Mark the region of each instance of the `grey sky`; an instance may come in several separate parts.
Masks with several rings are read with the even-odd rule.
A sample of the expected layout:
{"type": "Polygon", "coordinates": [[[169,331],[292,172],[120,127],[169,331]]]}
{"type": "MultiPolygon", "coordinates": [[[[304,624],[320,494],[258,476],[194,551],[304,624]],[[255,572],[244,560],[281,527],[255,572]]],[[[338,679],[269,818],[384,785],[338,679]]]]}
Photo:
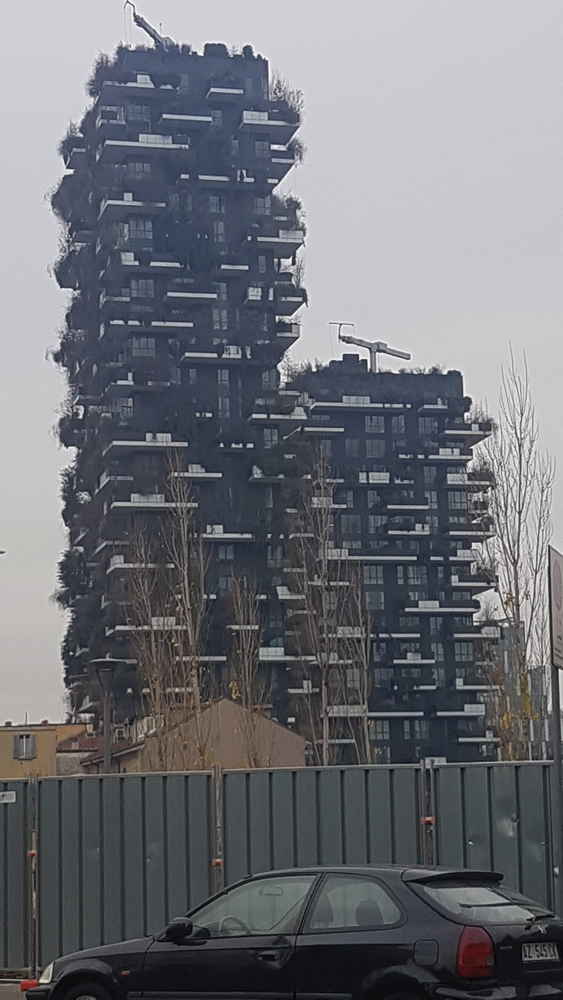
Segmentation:
{"type": "MultiPolygon", "coordinates": [[[[561,460],[560,426],[563,301],[563,64],[561,58],[563,7],[559,0],[288,0],[139,0],[139,11],[167,34],[201,50],[206,40],[251,45],[305,94],[307,161],[285,183],[304,200],[309,226],[306,281],[311,303],[303,318],[304,335],[296,356],[331,357],[328,320],[353,320],[358,334],[412,352],[415,366],[441,362],[464,372],[467,393],[495,407],[500,363],[507,360],[509,340],[517,352],[526,348],[544,443],[561,460]]],[[[49,601],[64,535],[59,513],[59,471],[72,455],[59,450],[50,432],[63,391],[62,379],[44,359],[46,347],[55,343],[66,297],[49,277],[46,268],[57,252],[57,228],[43,197],[63,173],[55,148],[70,119],[78,119],[86,103],[84,84],[98,51],[110,51],[126,36],[122,0],[13,0],[2,3],[3,83],[0,100],[0,216],[4,235],[0,245],[3,349],[0,370],[0,546],[9,552],[0,558],[0,721],[61,717],[63,709],[59,645],[64,619],[49,601]]],[[[560,487],[554,500],[555,542],[563,546],[560,487]]],[[[146,38],[133,26],[133,45],[146,38]]]]}

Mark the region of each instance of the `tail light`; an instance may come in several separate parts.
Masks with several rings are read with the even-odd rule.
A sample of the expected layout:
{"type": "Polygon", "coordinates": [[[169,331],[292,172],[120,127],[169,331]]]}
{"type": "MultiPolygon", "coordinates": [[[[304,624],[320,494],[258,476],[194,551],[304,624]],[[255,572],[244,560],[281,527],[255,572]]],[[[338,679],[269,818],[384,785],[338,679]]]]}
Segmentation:
{"type": "Polygon", "coordinates": [[[458,977],[465,979],[489,978],[495,975],[494,947],[491,937],[483,928],[475,926],[466,926],[463,931],[459,942],[457,956],[456,973],[458,977]]]}

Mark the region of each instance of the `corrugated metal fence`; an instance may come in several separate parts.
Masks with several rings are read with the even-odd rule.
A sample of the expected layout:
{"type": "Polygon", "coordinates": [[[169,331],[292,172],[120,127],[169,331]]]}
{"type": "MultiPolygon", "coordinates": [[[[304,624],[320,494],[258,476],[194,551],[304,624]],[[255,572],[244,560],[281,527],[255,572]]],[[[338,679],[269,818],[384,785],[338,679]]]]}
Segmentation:
{"type": "Polygon", "coordinates": [[[0,783],[0,791],[15,791],[15,802],[0,805],[0,969],[16,970],[41,966],[64,952],[156,931],[170,918],[197,904],[224,880],[227,885],[250,872],[312,864],[436,863],[503,870],[508,883],[553,906],[554,892],[549,782],[552,768],[548,763],[484,764],[422,766],[411,765],[174,774],[87,776],[0,783]]]}

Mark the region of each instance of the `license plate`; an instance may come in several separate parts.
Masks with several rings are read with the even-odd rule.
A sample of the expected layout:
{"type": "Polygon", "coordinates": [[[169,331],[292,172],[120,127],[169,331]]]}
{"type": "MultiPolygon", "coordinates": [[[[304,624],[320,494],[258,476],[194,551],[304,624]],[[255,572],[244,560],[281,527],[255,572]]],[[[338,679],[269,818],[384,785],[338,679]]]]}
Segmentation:
{"type": "Polygon", "coordinates": [[[532,943],[526,943],[522,944],[522,956],[523,962],[554,961],[559,961],[559,953],[555,942],[534,942],[532,943]]]}

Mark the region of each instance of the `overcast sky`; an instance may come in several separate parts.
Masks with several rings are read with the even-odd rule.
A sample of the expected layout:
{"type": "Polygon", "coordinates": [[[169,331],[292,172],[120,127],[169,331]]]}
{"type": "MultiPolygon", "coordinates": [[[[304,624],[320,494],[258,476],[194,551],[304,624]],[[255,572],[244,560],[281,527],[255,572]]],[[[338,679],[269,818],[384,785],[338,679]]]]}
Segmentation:
{"type": "MultiPolygon", "coordinates": [[[[326,359],[340,354],[328,331],[329,320],[354,321],[358,335],[412,352],[415,366],[443,363],[464,373],[467,393],[495,409],[500,365],[507,360],[509,343],[527,351],[543,442],[562,464],[561,407],[563,292],[563,61],[561,57],[563,6],[559,0],[268,0],[139,0],[138,10],[166,34],[201,51],[206,40],[241,46],[248,42],[305,95],[307,160],[284,184],[303,199],[308,221],[306,284],[311,295],[297,356],[326,359]]],[[[0,411],[0,547],[8,551],[0,560],[0,722],[61,718],[63,710],[59,647],[65,621],[49,600],[65,535],[60,517],[59,474],[72,455],[59,449],[52,435],[64,382],[44,354],[55,342],[66,299],[46,270],[56,255],[58,235],[44,197],[63,173],[55,148],[70,119],[79,119],[86,103],[84,85],[98,51],[112,52],[118,41],[147,42],[123,11],[122,0],[4,0],[2,7],[3,77],[0,100],[0,182],[2,335],[0,411]]],[[[561,487],[557,485],[554,514],[556,544],[563,546],[561,487]]]]}

